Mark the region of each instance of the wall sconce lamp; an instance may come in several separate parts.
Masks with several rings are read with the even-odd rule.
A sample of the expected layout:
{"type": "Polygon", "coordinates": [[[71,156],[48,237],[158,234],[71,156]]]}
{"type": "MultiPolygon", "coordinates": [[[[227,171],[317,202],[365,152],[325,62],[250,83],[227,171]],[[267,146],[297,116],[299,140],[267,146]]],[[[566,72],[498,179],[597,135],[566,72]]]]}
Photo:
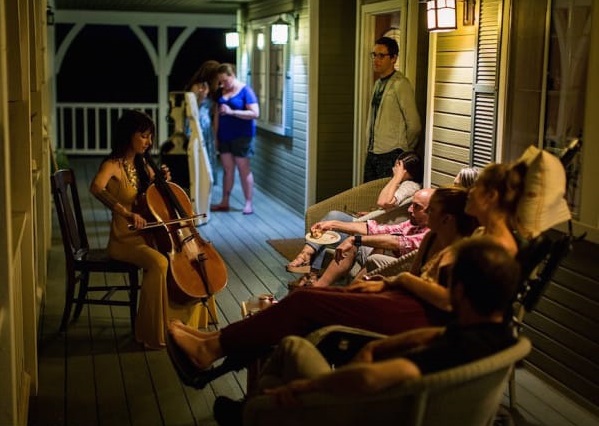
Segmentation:
{"type": "Polygon", "coordinates": [[[440,32],[454,30],[457,28],[457,21],[456,0],[427,0],[427,18],[428,30],[431,32],[440,32]]]}
{"type": "Polygon", "coordinates": [[[235,29],[233,29],[225,33],[225,44],[228,49],[234,49],[239,47],[239,32],[235,29]]]}
{"type": "Polygon", "coordinates": [[[278,20],[273,23],[271,27],[271,43],[277,45],[284,45],[288,43],[289,23],[280,17],[279,16],[278,20]]]}
{"type": "Polygon", "coordinates": [[[55,15],[53,10],[51,6],[48,5],[47,7],[46,14],[46,24],[49,26],[53,26],[55,23],[55,15]]]}

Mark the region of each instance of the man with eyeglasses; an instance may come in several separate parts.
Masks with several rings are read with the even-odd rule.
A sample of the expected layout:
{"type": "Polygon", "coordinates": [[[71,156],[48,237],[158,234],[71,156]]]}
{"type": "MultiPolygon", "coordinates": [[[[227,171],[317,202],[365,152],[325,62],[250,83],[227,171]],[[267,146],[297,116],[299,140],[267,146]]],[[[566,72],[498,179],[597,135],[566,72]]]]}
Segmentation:
{"type": "Polygon", "coordinates": [[[382,37],[376,40],[371,56],[373,65],[373,70],[379,77],[374,86],[368,114],[367,129],[367,155],[364,170],[364,182],[390,176],[394,162],[398,155],[405,151],[414,150],[422,126],[416,105],[413,89],[408,79],[394,67],[398,57],[399,49],[397,42],[393,39],[388,37],[382,37]]]}
{"type": "MultiPolygon", "coordinates": [[[[428,225],[429,214],[427,209],[434,189],[426,188],[418,191],[414,194],[412,204],[408,209],[409,219],[398,223],[380,224],[373,219],[366,222],[346,222],[333,220],[320,222],[314,225],[325,231],[332,230],[352,235],[339,244],[335,251],[335,261],[330,262],[324,272],[316,281],[311,283],[313,286],[324,287],[328,286],[348,275],[356,262],[364,269],[375,249],[386,253],[385,257],[390,259],[397,258],[418,249],[424,237],[429,230],[428,225]]],[[[382,266],[384,264],[377,264],[374,268],[382,266]]],[[[367,271],[363,269],[358,276],[367,271]]]]}

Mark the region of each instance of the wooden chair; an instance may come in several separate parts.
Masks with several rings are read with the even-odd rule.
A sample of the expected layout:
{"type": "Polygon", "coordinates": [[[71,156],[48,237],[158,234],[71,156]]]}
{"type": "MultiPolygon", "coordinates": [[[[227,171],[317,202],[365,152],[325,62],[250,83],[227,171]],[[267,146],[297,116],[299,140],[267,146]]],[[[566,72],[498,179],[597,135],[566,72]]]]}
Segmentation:
{"type": "Polygon", "coordinates": [[[64,331],[71,316],[72,305],[76,304],[73,321],[79,317],[84,304],[129,306],[131,324],[133,329],[136,316],[139,266],[109,258],[106,249],[90,249],[84,224],[74,172],[70,169],[63,169],[55,172],[51,177],[52,192],[60,227],[66,261],[66,290],[65,305],[59,331],[64,331]],[[89,286],[89,279],[92,272],[128,274],[129,285],[121,285],[89,286]],[[129,292],[129,301],[111,300],[112,295],[118,290],[125,290],[129,292]],[[104,291],[104,296],[98,299],[87,298],[88,292],[104,291]],[[79,282],[79,291],[75,298],[75,289],[79,282]]]}

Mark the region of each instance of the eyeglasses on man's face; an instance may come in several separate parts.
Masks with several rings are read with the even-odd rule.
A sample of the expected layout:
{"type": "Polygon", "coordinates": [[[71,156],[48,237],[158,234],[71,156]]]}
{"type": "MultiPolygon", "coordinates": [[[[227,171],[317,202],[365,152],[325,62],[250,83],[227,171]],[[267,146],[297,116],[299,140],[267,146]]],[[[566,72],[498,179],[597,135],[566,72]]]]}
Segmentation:
{"type": "Polygon", "coordinates": [[[383,53],[371,52],[370,55],[371,58],[374,59],[379,59],[379,60],[383,59],[387,56],[391,56],[391,54],[387,53],[383,53]]]}

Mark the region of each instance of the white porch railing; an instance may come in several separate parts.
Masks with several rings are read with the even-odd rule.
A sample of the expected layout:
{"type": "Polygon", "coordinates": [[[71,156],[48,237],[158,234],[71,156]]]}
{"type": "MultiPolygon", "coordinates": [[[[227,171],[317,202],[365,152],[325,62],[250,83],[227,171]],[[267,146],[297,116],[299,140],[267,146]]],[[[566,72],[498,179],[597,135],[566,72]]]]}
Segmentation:
{"type": "MultiPolygon", "coordinates": [[[[150,115],[156,124],[156,136],[160,135],[158,126],[166,124],[158,119],[158,103],[120,103],[116,104],[98,103],[56,103],[57,149],[62,150],[67,154],[86,155],[107,155],[111,149],[112,130],[124,109],[139,109],[150,115]]],[[[161,141],[154,142],[156,148],[161,141]]]]}

